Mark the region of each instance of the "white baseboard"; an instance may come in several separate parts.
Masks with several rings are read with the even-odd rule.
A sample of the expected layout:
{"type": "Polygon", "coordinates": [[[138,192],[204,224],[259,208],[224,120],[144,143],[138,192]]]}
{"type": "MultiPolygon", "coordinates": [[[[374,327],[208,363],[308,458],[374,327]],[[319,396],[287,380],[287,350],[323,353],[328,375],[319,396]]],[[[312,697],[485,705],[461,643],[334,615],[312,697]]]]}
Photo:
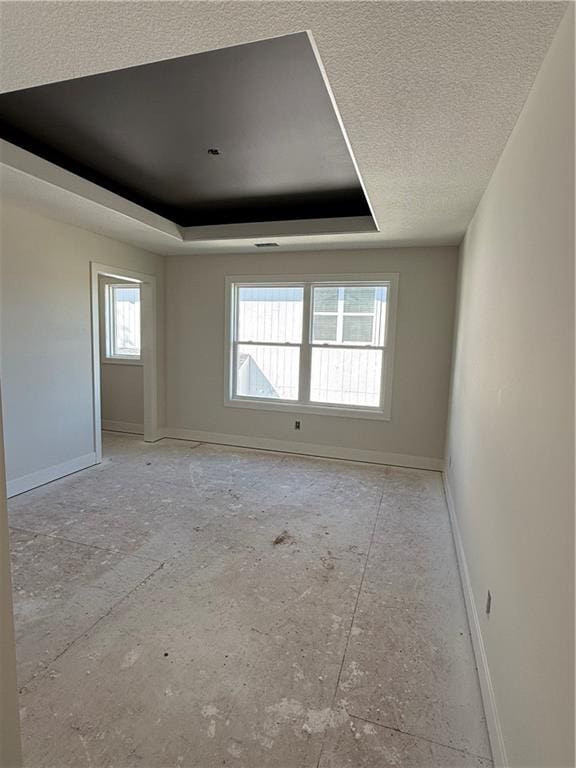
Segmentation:
{"type": "Polygon", "coordinates": [[[443,482],[458,562],[475,657],[478,670],[481,691],[494,763],[495,768],[506,768],[508,763],[505,745],[485,647],[481,631],[479,617],[473,593],[466,555],[451,491],[445,472],[443,472],[443,482]]]}
{"type": "Polygon", "coordinates": [[[302,442],[286,441],[269,438],[249,437],[176,428],[164,428],[160,431],[163,437],[188,440],[192,441],[298,454],[323,458],[346,460],[437,471],[442,471],[444,467],[444,461],[440,459],[408,455],[312,444],[302,442]]]}
{"type": "Polygon", "coordinates": [[[102,420],[101,425],[102,430],[134,434],[143,435],[144,433],[144,424],[137,424],[129,422],[118,421],[102,420]]]}
{"type": "Polygon", "coordinates": [[[96,453],[92,452],[63,463],[46,468],[24,476],[7,481],[7,497],[10,498],[17,495],[84,469],[94,465],[97,463],[96,453]]]}

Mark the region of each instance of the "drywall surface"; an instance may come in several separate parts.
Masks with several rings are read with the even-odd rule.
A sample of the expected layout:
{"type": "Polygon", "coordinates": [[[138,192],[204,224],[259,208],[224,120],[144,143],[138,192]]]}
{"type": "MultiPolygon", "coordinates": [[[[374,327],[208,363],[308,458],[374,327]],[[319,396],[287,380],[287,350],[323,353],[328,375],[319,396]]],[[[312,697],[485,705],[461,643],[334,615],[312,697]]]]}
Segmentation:
{"type": "Polygon", "coordinates": [[[127,428],[126,425],[132,424],[143,430],[144,412],[143,366],[132,362],[126,363],[119,361],[110,362],[105,359],[105,298],[104,287],[106,283],[111,282],[117,284],[123,282],[117,278],[110,278],[100,275],[99,280],[100,339],[101,369],[101,416],[104,428],[127,428]]]}
{"type": "Polygon", "coordinates": [[[0,409],[0,766],[7,768],[16,768],[21,765],[22,760],[20,738],[19,710],[14,633],[12,591],[12,584],[10,566],[9,535],[6,499],[6,491],[4,465],[4,449],[1,407],[0,409]]]}
{"type": "Polygon", "coordinates": [[[111,363],[102,362],[101,367],[101,411],[103,426],[107,428],[106,422],[115,422],[131,424],[143,429],[144,417],[143,368],[139,365],[111,363]]]}
{"type": "MultiPolygon", "coordinates": [[[[8,483],[32,475],[44,480],[49,469],[61,467],[63,475],[68,467],[80,468],[78,462],[86,464],[94,451],[90,284],[90,261],[135,270],[162,278],[163,266],[161,257],[12,206],[3,206],[1,212],[1,334],[0,361],[3,386],[6,465],[8,483]]],[[[162,365],[159,365],[159,402],[163,402],[162,365]]],[[[160,342],[159,363],[164,358],[160,342]]],[[[160,327],[159,340],[164,337],[160,327]]]]}
{"type": "Polygon", "coordinates": [[[298,442],[304,444],[442,459],[445,434],[458,251],[452,247],[337,252],[239,255],[213,254],[195,257],[167,257],[166,262],[167,423],[169,427],[236,436],[298,442]],[[223,382],[227,355],[225,347],[225,277],[245,275],[281,275],[292,276],[372,273],[377,272],[399,272],[399,288],[391,422],[318,415],[299,415],[225,407],[223,382]],[[301,419],[302,431],[294,431],[294,418],[301,419]]]}
{"type": "Polygon", "coordinates": [[[448,447],[448,482],[463,543],[506,752],[510,766],[574,766],[574,435],[574,90],[573,9],[563,21],[461,249],[461,270],[448,447]],[[491,616],[487,618],[484,608],[488,589],[492,594],[491,616]]]}

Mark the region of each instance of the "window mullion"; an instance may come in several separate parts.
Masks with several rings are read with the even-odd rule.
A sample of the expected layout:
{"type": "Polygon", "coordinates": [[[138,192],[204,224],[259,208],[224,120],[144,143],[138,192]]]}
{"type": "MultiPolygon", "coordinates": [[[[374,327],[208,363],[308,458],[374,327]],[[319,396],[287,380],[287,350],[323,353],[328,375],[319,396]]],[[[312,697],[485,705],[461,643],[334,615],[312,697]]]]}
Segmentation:
{"type": "Polygon", "coordinates": [[[300,353],[299,388],[299,402],[306,404],[310,402],[310,382],[311,350],[310,339],[312,323],[312,313],[311,284],[304,284],[303,303],[302,336],[302,343],[300,353]]]}

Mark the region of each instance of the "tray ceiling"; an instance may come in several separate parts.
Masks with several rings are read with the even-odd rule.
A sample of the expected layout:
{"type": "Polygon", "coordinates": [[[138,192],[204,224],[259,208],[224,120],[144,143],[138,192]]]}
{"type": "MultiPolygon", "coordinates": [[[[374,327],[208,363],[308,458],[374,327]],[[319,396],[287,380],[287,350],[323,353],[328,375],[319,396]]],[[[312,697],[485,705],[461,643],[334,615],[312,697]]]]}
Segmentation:
{"type": "MultiPolygon", "coordinates": [[[[393,244],[458,244],[488,182],[523,105],[564,11],[566,2],[362,2],[287,1],[261,2],[87,2],[2,2],[0,90],[9,91],[207,51],[269,37],[312,30],[380,231],[361,234],[315,234],[297,237],[285,232],[277,238],[281,246],[296,248],[380,247],[393,244]]],[[[76,196],[65,196],[54,186],[38,184],[32,176],[10,168],[2,175],[2,197],[54,216],[167,254],[212,250],[254,250],[253,237],[228,239],[202,235],[182,243],[126,216],[110,215],[76,196]]]]}
{"type": "Polygon", "coordinates": [[[201,226],[367,217],[365,231],[375,230],[369,206],[308,33],[300,33],[0,94],[0,137],[155,213],[184,228],[201,226]]]}

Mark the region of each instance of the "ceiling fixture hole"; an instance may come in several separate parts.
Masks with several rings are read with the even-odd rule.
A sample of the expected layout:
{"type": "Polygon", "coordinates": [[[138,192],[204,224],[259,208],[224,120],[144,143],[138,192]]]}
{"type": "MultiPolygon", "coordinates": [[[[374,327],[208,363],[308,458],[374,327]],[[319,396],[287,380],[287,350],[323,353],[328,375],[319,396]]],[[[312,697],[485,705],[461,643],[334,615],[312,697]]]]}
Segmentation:
{"type": "Polygon", "coordinates": [[[209,148],[208,150],[208,154],[213,155],[220,155],[220,150],[216,148],[209,148]]]}

